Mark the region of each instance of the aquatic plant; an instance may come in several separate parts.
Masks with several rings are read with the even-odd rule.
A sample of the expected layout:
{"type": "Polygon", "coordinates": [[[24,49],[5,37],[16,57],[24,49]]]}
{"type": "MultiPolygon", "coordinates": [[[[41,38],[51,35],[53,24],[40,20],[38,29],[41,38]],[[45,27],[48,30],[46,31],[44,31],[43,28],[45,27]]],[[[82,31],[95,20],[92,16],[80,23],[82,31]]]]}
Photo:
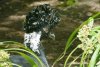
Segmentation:
{"type": "Polygon", "coordinates": [[[10,54],[7,52],[3,50],[0,50],[0,67],[12,67],[12,63],[8,60],[10,59],[10,54]]]}
{"type": "Polygon", "coordinates": [[[100,37],[99,39],[100,33],[99,35],[100,30],[100,26],[96,27],[93,27],[94,19],[98,17],[99,15],[100,17],[100,12],[97,13],[84,22],[77,28],[72,33],[68,39],[67,43],[66,44],[65,50],[64,51],[55,61],[52,66],[53,67],[54,67],[55,64],[63,58],[64,58],[67,51],[75,40],[75,39],[79,38],[80,42],[81,40],[81,44],[79,44],[76,48],[71,51],[71,52],[67,57],[64,63],[64,67],[66,67],[68,61],[73,53],[79,48],[81,48],[83,51],[83,53],[81,54],[70,63],[69,66],[70,67],[74,61],[76,61],[82,54],[81,64],[80,62],[80,67],[83,67],[84,65],[84,60],[89,56],[89,58],[91,58],[90,62],[87,63],[89,63],[88,67],[95,67],[96,62],[98,62],[96,60],[100,54],[98,53],[100,49],[99,44],[100,46],[100,37]],[[93,54],[91,56],[88,55],[93,54]],[[78,36],[77,34],[78,32],[78,36]]]}
{"type": "MultiPolygon", "coordinates": [[[[40,65],[39,66],[44,67],[46,67],[44,65],[34,52],[28,48],[24,46],[23,45],[23,44],[17,42],[11,41],[3,41],[5,42],[0,42],[0,50],[3,50],[8,52],[12,54],[16,54],[21,56],[27,61],[28,61],[31,66],[32,67],[38,67],[38,64],[36,64],[34,60],[31,58],[33,57],[38,61],[40,65]],[[10,47],[12,46],[17,46],[15,47],[10,47]]],[[[12,65],[19,67],[22,67],[20,65],[12,63],[12,65]]],[[[9,55],[6,56],[9,57],[9,55]]]]}

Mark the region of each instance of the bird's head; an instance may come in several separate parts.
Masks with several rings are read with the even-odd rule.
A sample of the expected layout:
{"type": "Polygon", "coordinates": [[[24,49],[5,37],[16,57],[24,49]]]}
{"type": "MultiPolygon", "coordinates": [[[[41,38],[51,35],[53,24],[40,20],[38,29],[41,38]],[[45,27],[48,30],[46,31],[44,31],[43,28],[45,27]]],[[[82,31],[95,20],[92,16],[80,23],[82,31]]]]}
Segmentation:
{"type": "Polygon", "coordinates": [[[38,32],[41,31],[43,33],[49,33],[51,30],[52,29],[57,25],[60,20],[59,17],[58,12],[48,4],[43,4],[45,5],[40,5],[34,8],[33,9],[33,10],[28,13],[26,17],[26,19],[24,25],[24,31],[27,33],[32,33],[34,31],[38,32]]]}

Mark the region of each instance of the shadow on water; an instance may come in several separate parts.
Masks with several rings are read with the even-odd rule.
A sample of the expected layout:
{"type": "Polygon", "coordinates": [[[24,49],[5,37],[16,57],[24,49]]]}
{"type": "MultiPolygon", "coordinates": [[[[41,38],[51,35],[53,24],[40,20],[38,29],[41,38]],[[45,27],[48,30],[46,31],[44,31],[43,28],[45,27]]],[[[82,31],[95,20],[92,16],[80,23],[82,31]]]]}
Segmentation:
{"type": "MultiPolygon", "coordinates": [[[[28,5],[32,4],[31,3],[36,1],[37,0],[32,1],[34,0],[0,0],[0,20],[9,16],[15,14],[20,11],[21,11],[26,8],[30,9],[29,8],[28,5]]],[[[23,14],[25,12],[24,10],[23,14]]]]}

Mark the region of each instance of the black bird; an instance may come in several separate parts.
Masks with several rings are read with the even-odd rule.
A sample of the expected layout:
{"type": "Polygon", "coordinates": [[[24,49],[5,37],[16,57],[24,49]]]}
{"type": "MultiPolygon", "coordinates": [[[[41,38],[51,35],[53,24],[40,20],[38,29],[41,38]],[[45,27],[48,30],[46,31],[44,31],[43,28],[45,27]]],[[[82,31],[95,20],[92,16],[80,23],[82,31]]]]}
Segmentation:
{"type": "Polygon", "coordinates": [[[40,42],[41,35],[49,36],[49,35],[54,37],[54,34],[51,34],[51,30],[57,25],[60,20],[57,10],[56,10],[53,8],[48,4],[43,4],[45,5],[40,5],[36,7],[34,7],[32,11],[31,11],[27,14],[26,19],[24,25],[24,29],[25,33],[24,38],[24,42],[25,46],[26,46],[35,52],[37,55],[45,65],[47,67],[49,67],[49,65],[45,56],[44,52],[43,48],[44,49],[40,42]]]}

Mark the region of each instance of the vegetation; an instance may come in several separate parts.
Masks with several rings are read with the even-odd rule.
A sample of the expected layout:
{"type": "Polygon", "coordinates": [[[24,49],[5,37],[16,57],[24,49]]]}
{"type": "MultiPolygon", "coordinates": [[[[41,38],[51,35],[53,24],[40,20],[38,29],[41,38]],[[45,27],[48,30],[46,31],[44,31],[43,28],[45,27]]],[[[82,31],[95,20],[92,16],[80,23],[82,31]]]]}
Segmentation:
{"type": "MultiPolygon", "coordinates": [[[[3,41],[5,42],[1,42],[0,45],[0,51],[1,49],[0,53],[1,52],[0,56],[4,54],[1,54],[4,53],[5,51],[6,57],[6,58],[10,60],[9,57],[10,55],[6,53],[5,50],[6,51],[12,54],[14,53],[15,54],[16,53],[20,55],[24,58],[26,59],[24,60],[26,60],[30,63],[31,67],[38,67],[38,66],[32,58],[33,57],[37,59],[37,60],[39,63],[41,67],[44,67],[44,65],[41,61],[35,54],[33,51],[23,46],[23,44],[17,42],[11,41],[3,41]],[[14,47],[9,47],[11,46],[16,46],[14,47]],[[2,51],[3,51],[4,52],[2,52],[2,51]],[[32,57],[31,57],[31,56],[32,56],[32,57]]],[[[15,66],[22,67],[16,64],[12,63],[11,62],[11,65],[10,66],[8,66],[6,67],[11,67],[11,66],[12,65],[12,66],[14,65],[15,66]]],[[[8,61],[5,61],[7,60],[3,61],[5,63],[8,61]]],[[[0,62],[1,65],[3,63],[1,62],[0,62]]],[[[5,67],[5,66],[1,66],[4,67],[5,67]]],[[[1,56],[1,58],[2,58],[2,57],[1,56]]],[[[5,59],[5,58],[4,57],[4,59],[5,59]]]]}
{"type": "Polygon", "coordinates": [[[76,4],[76,0],[66,0],[61,4],[60,5],[60,6],[64,6],[64,7],[68,6],[72,6],[76,4]]]}
{"type": "Polygon", "coordinates": [[[73,50],[72,51],[68,56],[65,61],[64,63],[64,67],[66,67],[66,65],[69,59],[74,52],[79,48],[81,48],[83,51],[83,53],[81,54],[76,58],[74,58],[76,59],[72,61],[72,63],[69,64],[69,67],[71,66],[74,61],[78,59],[80,55],[81,56],[82,55],[81,61],[80,66],[80,67],[84,67],[84,63],[86,58],[90,58],[91,57],[90,63],[89,63],[88,67],[95,67],[97,62],[97,58],[99,57],[100,43],[99,44],[100,40],[99,42],[100,36],[99,38],[100,34],[99,31],[100,33],[100,26],[94,27],[93,28],[94,19],[96,19],[99,15],[100,17],[100,12],[98,12],[98,13],[94,15],[80,25],[70,36],[66,44],[65,50],[64,51],[58,58],[54,63],[52,66],[53,67],[54,67],[55,64],[59,61],[65,56],[66,52],[70,47],[77,37],[79,38],[79,40],[83,43],[80,44],[73,50]],[[78,34],[76,37],[77,32],[78,34]],[[91,56],[92,53],[92,58],[91,56]]]}
{"type": "MultiPolygon", "coordinates": [[[[100,52],[99,54],[100,48],[100,26],[96,26],[96,27],[93,26],[94,20],[95,18],[96,20],[99,15],[100,17],[100,12],[98,12],[98,13],[94,15],[80,25],[70,36],[66,44],[65,50],[64,51],[54,63],[52,66],[52,67],[65,56],[66,52],[70,47],[77,37],[80,40],[81,44],[80,44],[69,54],[64,63],[64,67],[66,67],[66,65],[72,54],[79,48],[83,50],[83,53],[81,54],[76,58],[69,64],[69,67],[71,67],[72,63],[77,60],[80,56],[82,56],[81,60],[80,67],[84,67],[84,65],[85,67],[84,62],[90,63],[86,65],[88,66],[86,67],[96,67],[97,64],[97,66],[100,64],[98,64],[100,60],[98,60],[100,57],[100,52]],[[78,34],[76,37],[77,32],[78,34]],[[89,60],[86,60],[87,59],[89,60]]],[[[16,66],[20,67],[19,65],[12,63],[11,62],[9,58],[10,54],[11,52],[11,54],[16,53],[20,55],[26,59],[30,64],[33,67],[38,67],[38,65],[34,62],[36,61],[33,61],[29,55],[31,55],[37,59],[40,63],[41,67],[44,67],[44,65],[41,61],[35,54],[34,52],[27,48],[23,46],[23,44],[17,42],[9,41],[3,41],[5,42],[0,42],[0,63],[1,67],[5,67],[6,64],[8,67],[12,67],[12,65],[16,65],[16,66]],[[9,55],[8,53],[9,51],[9,55]],[[13,47],[10,47],[11,46],[13,47]]]]}
{"type": "Polygon", "coordinates": [[[74,0],[66,0],[65,3],[66,5],[71,6],[75,4],[77,2],[74,0]]]}

